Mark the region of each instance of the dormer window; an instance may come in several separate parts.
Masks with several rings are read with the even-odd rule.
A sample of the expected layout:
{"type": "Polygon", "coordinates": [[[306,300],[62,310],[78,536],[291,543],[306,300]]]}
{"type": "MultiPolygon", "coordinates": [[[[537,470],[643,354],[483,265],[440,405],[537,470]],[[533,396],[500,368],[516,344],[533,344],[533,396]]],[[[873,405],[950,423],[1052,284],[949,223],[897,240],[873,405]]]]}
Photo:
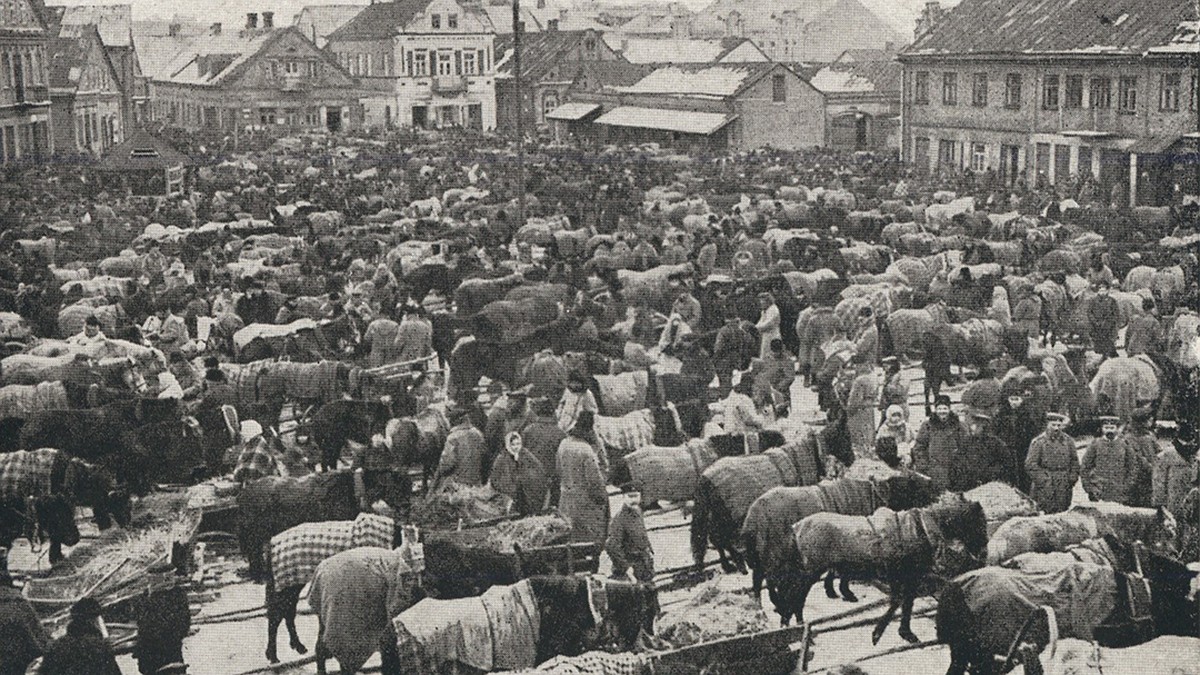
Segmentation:
{"type": "Polygon", "coordinates": [[[458,29],[458,18],[457,14],[447,14],[447,28],[452,29],[458,29]]]}
{"type": "Polygon", "coordinates": [[[440,14],[431,14],[431,29],[441,29],[441,18],[440,14]]]}

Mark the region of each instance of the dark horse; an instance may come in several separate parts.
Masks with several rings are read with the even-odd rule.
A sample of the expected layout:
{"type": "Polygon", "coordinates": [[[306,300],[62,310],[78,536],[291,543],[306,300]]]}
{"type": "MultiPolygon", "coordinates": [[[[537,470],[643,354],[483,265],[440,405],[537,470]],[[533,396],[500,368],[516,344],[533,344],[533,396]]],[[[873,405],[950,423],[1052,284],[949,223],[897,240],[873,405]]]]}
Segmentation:
{"type": "Polygon", "coordinates": [[[80,534],[76,524],[74,507],[63,494],[52,494],[28,499],[9,499],[0,501],[0,548],[9,549],[16,538],[25,537],[32,543],[48,539],[50,543],[49,561],[53,566],[63,559],[62,545],[73,546],[79,542],[80,534]]]}
{"type": "MultiPolygon", "coordinates": [[[[827,485],[773,488],[755,501],[748,512],[741,530],[746,559],[752,571],[752,587],[755,598],[760,598],[763,582],[767,585],[769,596],[782,618],[786,614],[778,595],[779,580],[782,576],[795,573],[796,557],[788,554],[794,524],[813,514],[823,512],[845,515],[869,516],[882,506],[898,511],[928,506],[937,499],[938,493],[931,479],[919,474],[890,477],[879,482],[853,479],[841,479],[827,485]]],[[[849,588],[848,580],[841,578],[841,596],[850,602],[857,599],[849,588]]],[[[825,577],[825,587],[828,597],[836,597],[833,586],[834,574],[825,577]]]]}
{"type": "Polygon", "coordinates": [[[946,675],[980,674],[993,675],[1009,672],[1019,664],[1031,675],[1039,675],[1044,671],[1038,655],[1057,638],[1057,627],[1062,627],[1066,636],[1093,640],[1106,647],[1126,647],[1146,642],[1160,635],[1198,636],[1200,621],[1197,599],[1189,599],[1189,589],[1198,576],[1181,562],[1134,544],[1131,554],[1121,554],[1122,545],[1114,536],[1104,538],[1117,552],[1112,586],[1107,589],[1113,597],[1113,610],[1105,617],[1096,616],[1091,601],[1099,584],[1088,584],[1089,593],[1079,593],[1059,585],[1096,570],[1098,566],[1072,562],[1061,568],[1064,573],[1044,572],[1040,574],[1006,567],[987,567],[953,579],[939,595],[935,622],[939,641],[950,646],[951,661],[946,675]],[[1093,627],[1090,635],[1074,635],[1068,633],[1080,617],[1059,616],[1051,604],[1068,613],[1084,612],[1089,620],[1079,622],[1093,627]],[[1134,565],[1126,567],[1120,560],[1136,555],[1134,565]]]}
{"type": "Polygon", "coordinates": [[[873,631],[873,641],[877,642],[898,609],[903,606],[899,634],[910,642],[918,641],[910,627],[912,607],[916,597],[934,590],[929,583],[939,578],[948,578],[982,566],[987,544],[986,520],[981,506],[958,495],[947,495],[934,505],[900,512],[880,511],[870,517],[817,513],[795,524],[791,554],[796,561],[780,579],[778,597],[783,607],[782,619],[786,624],[793,615],[800,622],[810,587],[827,571],[836,571],[844,578],[883,581],[889,589],[889,607],[873,631]]]}

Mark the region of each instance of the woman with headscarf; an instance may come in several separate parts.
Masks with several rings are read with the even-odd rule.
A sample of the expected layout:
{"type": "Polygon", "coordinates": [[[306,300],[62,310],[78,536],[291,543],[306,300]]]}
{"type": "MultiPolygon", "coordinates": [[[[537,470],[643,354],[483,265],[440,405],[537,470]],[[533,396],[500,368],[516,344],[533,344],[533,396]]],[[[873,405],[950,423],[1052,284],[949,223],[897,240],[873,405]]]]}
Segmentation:
{"type": "Polygon", "coordinates": [[[524,448],[522,434],[517,431],[511,431],[506,436],[504,449],[493,462],[489,479],[489,483],[496,492],[509,496],[513,501],[512,511],[522,516],[534,515],[541,512],[546,505],[549,488],[549,484],[544,466],[535,453],[524,448]]]}

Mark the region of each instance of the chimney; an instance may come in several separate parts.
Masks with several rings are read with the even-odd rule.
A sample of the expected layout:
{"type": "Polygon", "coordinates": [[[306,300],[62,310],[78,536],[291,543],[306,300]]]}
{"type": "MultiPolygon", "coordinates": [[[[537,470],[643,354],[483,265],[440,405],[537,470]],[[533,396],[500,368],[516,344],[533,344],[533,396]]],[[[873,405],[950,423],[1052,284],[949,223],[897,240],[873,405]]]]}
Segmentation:
{"type": "Polygon", "coordinates": [[[884,52],[891,53],[895,51],[895,45],[894,41],[886,41],[885,43],[884,52]]]}
{"type": "Polygon", "coordinates": [[[213,36],[220,36],[222,33],[222,23],[218,22],[211,25],[210,31],[213,36]]]}
{"type": "Polygon", "coordinates": [[[265,29],[269,29],[274,28],[274,11],[265,11],[261,13],[262,19],[262,27],[265,29]]]}
{"type": "Polygon", "coordinates": [[[177,37],[180,35],[182,26],[177,22],[173,22],[168,25],[168,37],[177,37]]]}
{"type": "Polygon", "coordinates": [[[256,29],[258,26],[258,13],[247,13],[246,18],[246,29],[256,29]]]}
{"type": "Polygon", "coordinates": [[[545,0],[537,0],[536,5],[537,9],[544,9],[546,8],[546,4],[545,0]]]}
{"type": "Polygon", "coordinates": [[[946,12],[936,0],[927,1],[921,14],[918,16],[914,32],[914,38],[918,40],[935,28],[945,16],[946,12]]]}
{"type": "Polygon", "coordinates": [[[567,20],[568,14],[568,10],[562,7],[559,11],[559,17],[560,22],[567,20]]]}
{"type": "Polygon", "coordinates": [[[551,19],[547,21],[547,30],[550,32],[557,32],[559,28],[559,19],[551,19]]]}

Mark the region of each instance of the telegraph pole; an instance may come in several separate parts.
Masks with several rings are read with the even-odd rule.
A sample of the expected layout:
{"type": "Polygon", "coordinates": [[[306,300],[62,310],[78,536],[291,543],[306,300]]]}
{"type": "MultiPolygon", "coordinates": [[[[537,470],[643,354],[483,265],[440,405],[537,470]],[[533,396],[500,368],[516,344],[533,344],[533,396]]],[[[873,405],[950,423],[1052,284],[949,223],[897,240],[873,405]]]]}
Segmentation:
{"type": "Polygon", "coordinates": [[[518,193],[518,228],[525,224],[525,161],[524,115],[525,105],[524,92],[522,84],[521,39],[520,0],[513,0],[512,9],[513,41],[513,76],[515,85],[517,105],[516,122],[517,147],[518,193]]]}

